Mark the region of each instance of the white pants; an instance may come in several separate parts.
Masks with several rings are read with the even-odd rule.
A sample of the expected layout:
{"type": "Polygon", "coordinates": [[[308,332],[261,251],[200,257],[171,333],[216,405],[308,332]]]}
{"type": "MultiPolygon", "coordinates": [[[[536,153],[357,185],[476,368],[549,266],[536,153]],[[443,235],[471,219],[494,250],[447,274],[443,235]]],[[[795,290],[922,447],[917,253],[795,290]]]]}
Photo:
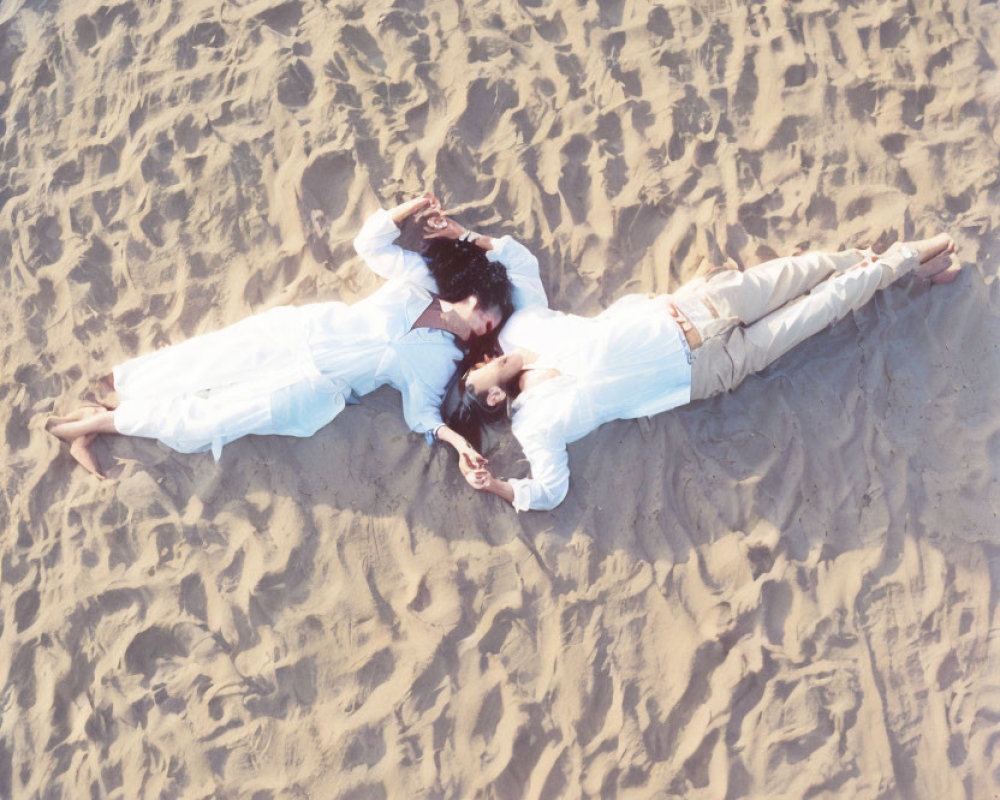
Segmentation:
{"type": "Polygon", "coordinates": [[[121,434],[155,438],[182,453],[211,450],[218,460],[224,445],[247,434],[277,434],[307,437],[329,422],[343,409],[351,387],[321,374],[313,363],[301,318],[319,307],[283,307],[260,313],[232,325],[128,361],[114,368],[115,383],[121,402],[114,415],[114,425],[121,434]]]}

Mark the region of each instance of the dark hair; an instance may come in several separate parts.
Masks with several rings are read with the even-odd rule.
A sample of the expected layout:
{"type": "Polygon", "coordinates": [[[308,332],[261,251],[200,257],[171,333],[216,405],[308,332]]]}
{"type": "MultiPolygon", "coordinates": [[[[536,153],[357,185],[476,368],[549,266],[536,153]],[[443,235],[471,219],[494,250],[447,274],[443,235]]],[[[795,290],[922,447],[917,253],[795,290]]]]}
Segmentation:
{"type": "Polygon", "coordinates": [[[438,287],[438,295],[447,302],[459,302],[475,294],[482,309],[499,308],[502,322],[491,334],[469,344],[472,358],[467,364],[475,364],[485,356],[498,354],[497,336],[504,323],[513,312],[513,288],[504,266],[499,262],[489,260],[482,249],[473,243],[441,238],[423,239],[423,215],[413,214],[403,221],[397,244],[422,255],[438,287]]]}
{"type": "Polygon", "coordinates": [[[504,320],[513,312],[512,287],[506,269],[501,263],[489,260],[482,249],[472,243],[447,239],[430,239],[422,254],[431,273],[438,285],[441,298],[449,302],[458,302],[472,295],[477,297],[481,306],[487,308],[498,307],[504,320]]]}
{"type": "Polygon", "coordinates": [[[507,411],[506,404],[488,405],[483,397],[479,396],[472,387],[466,384],[466,378],[473,367],[468,356],[459,365],[458,369],[448,385],[442,405],[442,418],[450,428],[460,434],[477,450],[481,450],[482,434],[486,425],[497,422],[505,416],[507,411]]]}

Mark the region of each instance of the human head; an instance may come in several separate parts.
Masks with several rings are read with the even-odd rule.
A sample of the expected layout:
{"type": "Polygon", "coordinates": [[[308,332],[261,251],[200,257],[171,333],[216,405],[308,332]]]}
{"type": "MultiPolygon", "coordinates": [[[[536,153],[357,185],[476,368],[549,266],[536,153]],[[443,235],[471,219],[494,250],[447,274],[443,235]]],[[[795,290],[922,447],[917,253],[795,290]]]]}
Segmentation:
{"type": "Polygon", "coordinates": [[[453,304],[457,313],[468,323],[473,333],[481,331],[483,335],[473,336],[474,341],[467,343],[475,358],[496,352],[496,335],[513,310],[512,287],[502,264],[488,259],[482,249],[472,243],[444,238],[425,238],[425,215],[414,214],[403,220],[397,245],[422,254],[438,287],[438,293],[441,299],[453,304]]]}
{"type": "Polygon", "coordinates": [[[523,355],[518,351],[482,361],[467,371],[464,377],[464,383],[467,391],[471,392],[480,401],[490,408],[503,404],[515,391],[515,380],[524,368],[523,355]]]}
{"type": "Polygon", "coordinates": [[[460,324],[452,329],[456,336],[468,345],[470,342],[488,337],[501,326],[504,320],[503,312],[499,306],[484,306],[476,294],[471,294],[458,302],[449,302],[442,298],[443,307],[451,311],[458,319],[460,324]]]}
{"type": "Polygon", "coordinates": [[[523,359],[518,352],[493,358],[488,358],[467,370],[461,368],[447,391],[442,410],[443,416],[449,426],[467,439],[476,449],[480,449],[483,427],[504,417],[508,410],[508,400],[516,394],[516,378],[523,368],[523,359]]]}
{"type": "Polygon", "coordinates": [[[452,304],[459,316],[468,323],[476,337],[483,337],[496,332],[513,311],[512,286],[503,265],[487,258],[484,251],[474,244],[450,239],[433,239],[427,241],[422,253],[437,284],[441,299],[452,304]]]}

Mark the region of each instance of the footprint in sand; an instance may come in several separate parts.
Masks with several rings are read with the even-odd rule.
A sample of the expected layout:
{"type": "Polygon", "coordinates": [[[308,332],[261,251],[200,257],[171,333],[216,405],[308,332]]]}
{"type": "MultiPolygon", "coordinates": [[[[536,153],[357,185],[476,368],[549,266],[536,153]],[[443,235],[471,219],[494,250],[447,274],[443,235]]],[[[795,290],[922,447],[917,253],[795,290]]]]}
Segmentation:
{"type": "Polygon", "coordinates": [[[188,649],[179,637],[169,628],[162,626],[153,626],[136,635],[126,648],[124,656],[125,665],[128,672],[136,674],[142,674],[147,681],[153,677],[162,661],[170,659],[187,657],[188,649]]]}
{"type": "Polygon", "coordinates": [[[36,223],[29,225],[28,232],[29,247],[31,252],[31,261],[37,261],[44,265],[50,265],[60,261],[64,250],[62,235],[63,231],[57,215],[39,215],[36,223]]]}
{"type": "Polygon", "coordinates": [[[312,98],[315,86],[315,79],[307,64],[301,59],[297,59],[288,65],[278,79],[277,88],[277,95],[279,102],[290,108],[297,108],[307,105],[312,98]]]}
{"type": "Polygon", "coordinates": [[[601,151],[607,158],[603,171],[605,195],[610,199],[617,196],[628,182],[628,166],[623,156],[624,150],[622,122],[616,112],[609,112],[598,117],[595,133],[601,151]]]}
{"type": "Polygon", "coordinates": [[[591,148],[591,139],[583,134],[574,134],[560,151],[563,163],[561,175],[558,182],[559,190],[575,224],[580,224],[584,222],[590,209],[590,200],[589,196],[592,180],[587,161],[591,148]]]}
{"type": "Polygon", "coordinates": [[[215,50],[223,47],[227,43],[228,38],[222,26],[218,22],[206,21],[195,25],[177,40],[175,59],[175,63],[178,69],[190,69],[198,64],[200,47],[215,50]]]}
{"type": "Polygon", "coordinates": [[[262,11],[255,15],[255,19],[260,20],[263,24],[284,35],[289,36],[295,32],[303,15],[302,3],[297,0],[293,0],[262,11]]]}

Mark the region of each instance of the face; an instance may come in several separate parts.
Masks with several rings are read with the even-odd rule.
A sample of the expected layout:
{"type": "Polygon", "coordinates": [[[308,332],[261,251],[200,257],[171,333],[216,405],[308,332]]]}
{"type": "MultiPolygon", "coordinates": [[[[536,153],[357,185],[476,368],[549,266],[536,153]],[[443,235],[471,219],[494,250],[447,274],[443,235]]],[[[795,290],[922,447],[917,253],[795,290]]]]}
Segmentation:
{"type": "Polygon", "coordinates": [[[519,353],[515,352],[495,358],[490,361],[471,370],[466,377],[466,387],[472,387],[476,394],[480,396],[486,396],[488,401],[492,391],[506,386],[517,377],[523,368],[523,358],[519,353]]]}
{"type": "Polygon", "coordinates": [[[498,306],[484,308],[479,304],[478,299],[474,294],[469,297],[451,305],[458,317],[468,326],[467,335],[462,337],[464,341],[474,337],[483,337],[498,327],[502,321],[502,314],[498,306]]]}

